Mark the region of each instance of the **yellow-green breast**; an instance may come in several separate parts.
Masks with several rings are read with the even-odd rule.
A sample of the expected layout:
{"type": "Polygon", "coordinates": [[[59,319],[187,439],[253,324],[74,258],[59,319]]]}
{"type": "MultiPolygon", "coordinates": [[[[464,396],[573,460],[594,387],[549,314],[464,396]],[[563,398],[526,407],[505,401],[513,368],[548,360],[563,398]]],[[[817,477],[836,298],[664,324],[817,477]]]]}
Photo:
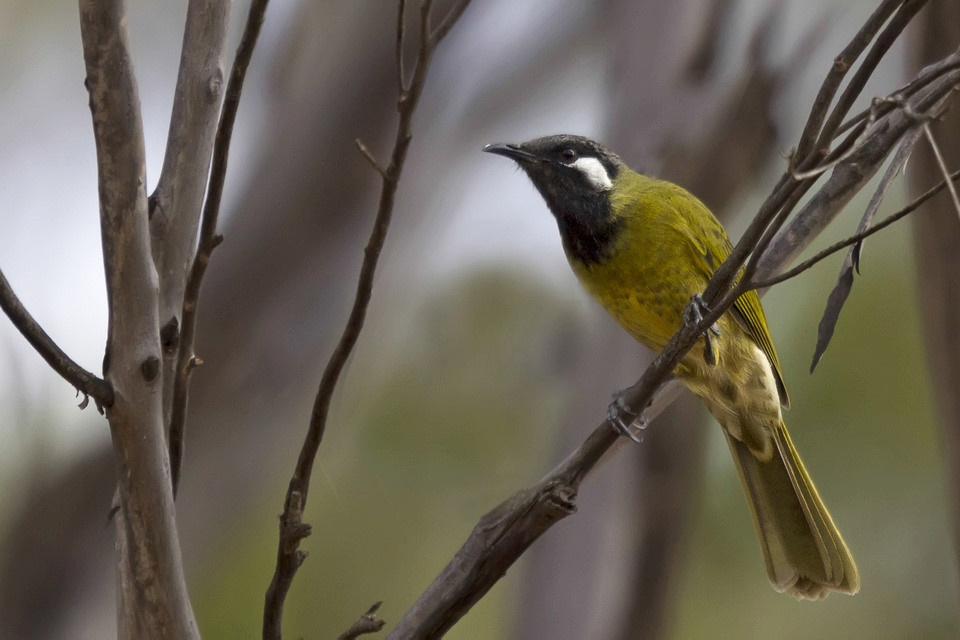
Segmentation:
{"type": "MultiPolygon", "coordinates": [[[[636,339],[655,350],[662,349],[680,326],[684,311],[694,295],[703,292],[710,278],[733,248],[721,224],[700,200],[678,185],[644,176],[625,167],[616,178],[610,197],[611,213],[619,223],[619,230],[603,260],[587,263],[566,251],[571,266],[585,289],[636,339]]],[[[749,338],[770,358],[783,401],[787,402],[778,360],[756,292],[750,292],[741,297],[731,311],[721,319],[721,329],[728,325],[728,331],[749,338]]]]}

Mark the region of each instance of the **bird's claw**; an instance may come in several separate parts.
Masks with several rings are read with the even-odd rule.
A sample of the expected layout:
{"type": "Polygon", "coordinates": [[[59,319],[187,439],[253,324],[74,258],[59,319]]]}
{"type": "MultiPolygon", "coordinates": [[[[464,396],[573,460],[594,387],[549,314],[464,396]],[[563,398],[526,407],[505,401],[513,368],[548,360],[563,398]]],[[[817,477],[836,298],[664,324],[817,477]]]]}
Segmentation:
{"type": "Polygon", "coordinates": [[[642,441],[636,432],[645,429],[647,425],[647,421],[642,417],[643,411],[639,414],[633,411],[627,404],[625,397],[629,389],[613,393],[613,399],[608,407],[608,420],[620,434],[639,444],[642,441]],[[630,418],[628,423],[622,418],[623,414],[630,418]]]}
{"type": "MultiPolygon", "coordinates": [[[[703,299],[701,294],[697,293],[692,298],[684,313],[684,322],[689,326],[695,326],[702,322],[705,314],[709,311],[703,299]]],[[[704,359],[708,365],[716,365],[716,354],[712,342],[710,334],[720,337],[720,330],[718,324],[715,322],[703,331],[704,342],[704,359]]]]}

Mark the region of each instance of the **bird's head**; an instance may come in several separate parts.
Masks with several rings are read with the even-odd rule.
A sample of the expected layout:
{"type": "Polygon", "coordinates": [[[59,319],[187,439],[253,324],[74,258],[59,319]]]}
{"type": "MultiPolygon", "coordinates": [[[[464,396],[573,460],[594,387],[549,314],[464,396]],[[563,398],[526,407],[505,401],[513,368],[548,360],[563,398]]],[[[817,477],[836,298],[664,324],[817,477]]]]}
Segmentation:
{"type": "Polygon", "coordinates": [[[484,151],[504,156],[514,160],[529,177],[554,213],[568,203],[580,200],[605,199],[613,188],[613,183],[623,166],[621,159],[597,142],[584,137],[572,135],[555,135],[534,139],[520,144],[490,144],[485,147],[484,151]]]}
{"type": "Polygon", "coordinates": [[[534,139],[520,144],[489,144],[483,151],[504,156],[515,161],[531,180],[557,220],[566,248],[583,261],[593,262],[604,258],[618,225],[612,214],[610,197],[618,176],[626,167],[619,157],[595,141],[576,135],[556,135],[534,139]]]}

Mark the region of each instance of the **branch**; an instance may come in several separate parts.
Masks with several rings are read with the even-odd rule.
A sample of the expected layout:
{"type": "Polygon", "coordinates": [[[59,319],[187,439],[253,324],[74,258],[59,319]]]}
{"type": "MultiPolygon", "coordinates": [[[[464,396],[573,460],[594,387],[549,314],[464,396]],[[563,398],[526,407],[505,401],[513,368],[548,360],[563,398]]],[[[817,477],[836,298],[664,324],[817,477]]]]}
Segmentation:
{"type": "Polygon", "coordinates": [[[815,236],[821,233],[843,207],[880,167],[889,152],[906,132],[916,125],[916,117],[902,106],[907,103],[911,112],[928,112],[960,84],[960,48],[951,55],[921,71],[915,81],[922,79],[927,83],[915,86],[909,102],[896,100],[898,93],[880,100],[890,108],[872,123],[857,152],[849,157],[842,165],[837,167],[824,185],[777,235],[757,264],[757,279],[765,279],[776,273],[780,267],[793,261],[815,236]],[[943,67],[949,67],[950,71],[938,72],[943,67]]]}
{"type": "Polygon", "coordinates": [[[796,153],[798,157],[805,157],[811,152],[827,115],[827,111],[846,74],[852,65],[880,29],[884,23],[902,2],[902,0],[884,0],[869,18],[850,42],[834,60],[833,64],[816,97],[797,146],[796,153]]]}
{"type": "MultiPolygon", "coordinates": [[[[404,65],[404,47],[405,25],[405,0],[399,0],[398,7],[396,31],[395,44],[395,55],[397,86],[398,95],[402,94],[406,89],[406,85],[404,65]]],[[[371,155],[369,159],[382,175],[382,172],[376,162],[371,155]]],[[[369,152],[364,152],[362,147],[361,152],[368,156],[369,152]]],[[[362,145],[358,140],[358,144],[362,145]]]]}
{"type": "MultiPolygon", "coordinates": [[[[429,29],[431,2],[427,0],[421,4],[418,54],[409,87],[400,90],[397,105],[399,118],[394,146],[388,166],[381,173],[381,190],[378,210],[364,256],[353,305],[342,335],[324,370],[315,400],[309,425],[285,499],[284,510],[280,517],[279,537],[275,572],[265,596],[263,638],[281,638],[282,607],[297,570],[307,555],[298,549],[301,542],[310,532],[309,526],[302,523],[302,511],[306,504],[314,461],[323,437],[331,399],[342,371],[359,338],[372,294],[373,281],[381,251],[384,245],[392,216],[397,189],[412,136],[412,120],[422,92],[433,53],[447,31],[466,6],[469,0],[462,0],[457,7],[452,21],[448,15],[442,23],[443,30],[434,40],[429,29]]],[[[398,27],[397,38],[403,38],[403,28],[398,27]]],[[[402,66],[397,62],[397,73],[401,74],[402,66]]],[[[398,78],[398,85],[403,87],[402,78],[398,78]]],[[[364,154],[372,161],[373,155],[364,154]]]]}
{"type": "MultiPolygon", "coordinates": [[[[620,438],[609,420],[600,424],[577,450],[539,483],[519,492],[482,517],[460,550],[388,635],[388,639],[440,636],[479,600],[536,539],[559,520],[572,513],[579,485],[620,438]]],[[[627,424],[638,418],[649,422],[675,396],[668,378],[681,358],[698,340],[701,335],[740,295],[745,285],[733,286],[751,253],[756,252],[747,268],[758,269],[762,245],[785,234],[774,235],[814,179],[795,180],[793,170],[808,171],[827,154],[813,148],[806,154],[797,153],[739,242],[708,283],[703,296],[710,310],[696,326],[682,326],[626,396],[627,407],[618,417],[627,424]],[[628,407],[644,407],[636,413],[628,407]]],[[[861,150],[836,168],[833,175],[874,170],[896,144],[909,125],[905,121],[899,133],[887,135],[899,122],[898,118],[909,119],[901,106],[875,122],[861,150]],[[872,153],[878,154],[875,167],[858,168],[857,163],[874,160],[872,153]]],[[[804,132],[818,132],[830,100],[839,85],[838,67],[846,63],[843,53],[822,87],[804,132]]],[[[853,194],[840,191],[857,191],[863,182],[849,179],[838,184],[828,181],[824,188],[841,189],[827,197],[819,198],[818,219],[832,218],[853,194]]],[[[788,242],[773,243],[764,255],[766,268],[778,269],[793,253],[808,245],[815,234],[789,236],[788,242]]],[[[919,96],[914,108],[928,109],[960,83],[960,76],[945,74],[919,96]]],[[[844,52],[865,48],[870,37],[865,38],[866,26],[844,52]]],[[[898,3],[885,2],[878,11],[892,11],[898,3]]],[[[872,29],[876,34],[886,15],[872,29]]],[[[847,104],[837,121],[846,116],[847,104]]]]}
{"type": "MultiPolygon", "coordinates": [[[[890,96],[900,96],[904,99],[911,98],[918,90],[926,87],[941,76],[960,67],[960,60],[951,55],[923,68],[911,81],[893,92],[890,96]]],[[[836,130],[838,134],[846,132],[854,126],[870,118],[875,119],[880,116],[885,115],[901,102],[897,100],[884,99],[875,101],[871,106],[861,111],[849,119],[836,130]]]]}
{"type": "Polygon", "coordinates": [[[928,122],[924,122],[922,126],[924,135],[926,136],[939,168],[944,178],[944,182],[950,194],[954,209],[960,217],[960,198],[958,195],[939,147],[933,135],[928,122]]]}
{"type": "Polygon", "coordinates": [[[470,0],[460,0],[447,14],[441,21],[441,23],[430,33],[429,38],[430,48],[435,48],[439,43],[447,34],[454,24],[458,21],[469,4],[470,0]]]}
{"type": "Polygon", "coordinates": [[[338,640],[353,640],[359,636],[377,632],[381,630],[385,624],[383,620],[377,618],[375,614],[382,604],[382,601],[375,603],[346,631],[338,637],[338,640]]]}
{"type": "Polygon", "coordinates": [[[163,404],[165,424],[169,426],[181,325],[181,317],[188,267],[194,251],[203,200],[209,174],[214,137],[223,89],[223,56],[231,2],[227,0],[190,0],[186,16],[178,75],[172,108],[165,156],[157,187],[149,199],[149,213],[152,253],[159,280],[158,316],[161,320],[163,404]]]}
{"type": "Polygon", "coordinates": [[[0,306],[14,325],[45,361],[64,379],[85,396],[80,408],[86,407],[87,398],[92,396],[101,414],[104,407],[109,407],[113,402],[113,390],[109,383],[89,372],[74,361],[53,341],[22,304],[16,295],[2,271],[0,269],[0,306]]]}
{"type": "Polygon", "coordinates": [[[754,280],[748,283],[745,289],[764,289],[793,278],[806,271],[818,263],[844,249],[855,245],[912,213],[933,196],[948,188],[952,188],[952,183],[960,179],[960,169],[949,175],[949,182],[944,180],[896,212],[890,215],[880,222],[835,243],[794,267],[775,276],[763,279],[754,280]]]}
{"type": "Polygon", "coordinates": [[[837,101],[835,108],[826,121],[816,144],[817,149],[825,148],[834,137],[838,128],[861,92],[882,58],[919,10],[926,4],[927,0],[904,0],[894,16],[890,20],[886,27],[879,35],[859,68],[837,101]]]}
{"type": "Polygon", "coordinates": [[[125,6],[122,0],[80,0],[80,25],[97,156],[101,227],[109,316],[104,378],[114,388],[114,402],[108,410],[119,489],[120,509],[116,518],[117,544],[118,634],[126,638],[158,637],[199,638],[199,634],[188,597],[176,528],[170,483],[159,378],[161,350],[159,335],[157,277],[151,255],[147,206],[143,133],[139,99],[126,30],[125,6]]]}
{"type": "Polygon", "coordinates": [[[363,143],[361,139],[357,138],[354,142],[358,150],[364,157],[375,171],[379,174],[383,180],[389,179],[386,170],[381,166],[367,146],[363,143]]]}
{"type": "Polygon", "coordinates": [[[213,251],[224,239],[216,233],[217,224],[224,186],[231,141],[246,73],[263,23],[269,0],[254,0],[250,6],[246,24],[231,71],[223,107],[215,138],[209,188],[203,210],[199,244],[187,280],[183,297],[182,320],[174,379],[169,432],[170,472],[174,496],[178,487],[182,461],[190,375],[193,369],[202,362],[193,354],[200,286],[213,251]]]}

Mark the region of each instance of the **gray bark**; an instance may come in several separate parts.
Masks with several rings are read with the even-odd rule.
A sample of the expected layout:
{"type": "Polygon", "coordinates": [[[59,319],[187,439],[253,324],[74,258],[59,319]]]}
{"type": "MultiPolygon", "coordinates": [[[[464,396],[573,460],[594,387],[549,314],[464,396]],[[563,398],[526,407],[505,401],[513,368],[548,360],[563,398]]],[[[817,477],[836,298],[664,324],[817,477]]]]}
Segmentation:
{"type": "Polygon", "coordinates": [[[97,153],[101,221],[109,312],[109,326],[103,374],[114,390],[114,403],[106,410],[112,436],[119,491],[119,511],[116,517],[118,592],[118,635],[123,638],[161,637],[178,638],[200,637],[186,589],[175,519],[162,414],[157,275],[152,261],[148,228],[143,137],[138,94],[126,35],[124,2],[120,1],[102,3],[80,0],[80,22],[97,153]]]}

